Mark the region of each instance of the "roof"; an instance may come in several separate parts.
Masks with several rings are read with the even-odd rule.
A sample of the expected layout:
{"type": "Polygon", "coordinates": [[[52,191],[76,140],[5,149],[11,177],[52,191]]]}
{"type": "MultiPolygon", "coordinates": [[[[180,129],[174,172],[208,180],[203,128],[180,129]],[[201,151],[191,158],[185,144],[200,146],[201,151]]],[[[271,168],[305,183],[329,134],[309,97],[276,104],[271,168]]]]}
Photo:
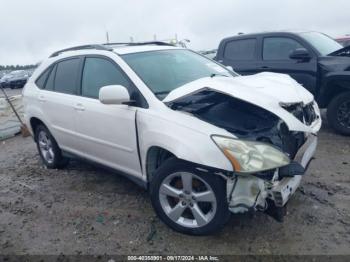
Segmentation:
{"type": "Polygon", "coordinates": [[[114,52],[121,55],[133,53],[136,53],[150,51],[166,50],[173,49],[182,49],[184,48],[173,46],[168,46],[150,45],[134,45],[129,46],[125,45],[127,46],[110,46],[112,47],[114,52]]]}
{"type": "Polygon", "coordinates": [[[243,33],[231,36],[229,36],[223,39],[228,39],[241,37],[243,38],[251,36],[255,36],[269,34],[299,34],[312,32],[316,32],[317,31],[305,30],[280,30],[276,31],[266,31],[247,33],[248,34],[243,33]]]}

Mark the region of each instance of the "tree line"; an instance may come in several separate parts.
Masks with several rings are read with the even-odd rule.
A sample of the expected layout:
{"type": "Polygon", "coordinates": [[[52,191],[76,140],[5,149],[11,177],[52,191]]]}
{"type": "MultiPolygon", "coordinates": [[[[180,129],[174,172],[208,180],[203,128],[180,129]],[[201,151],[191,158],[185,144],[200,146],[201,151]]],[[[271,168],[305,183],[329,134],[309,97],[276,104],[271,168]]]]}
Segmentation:
{"type": "Polygon", "coordinates": [[[0,65],[0,70],[22,70],[35,68],[38,65],[32,64],[28,65],[0,65]]]}

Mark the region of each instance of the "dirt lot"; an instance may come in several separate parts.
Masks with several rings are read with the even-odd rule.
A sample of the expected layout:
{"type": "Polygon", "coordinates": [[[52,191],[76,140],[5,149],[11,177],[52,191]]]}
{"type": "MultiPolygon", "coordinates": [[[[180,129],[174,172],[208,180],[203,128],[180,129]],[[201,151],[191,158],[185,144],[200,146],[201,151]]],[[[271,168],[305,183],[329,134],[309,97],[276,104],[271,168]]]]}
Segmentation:
{"type": "Polygon", "coordinates": [[[31,138],[16,137],[0,143],[0,254],[160,254],[283,254],[350,254],[350,138],[335,135],[325,127],[320,134],[320,142],[316,157],[302,182],[302,186],[288,205],[288,214],[284,223],[278,223],[268,216],[263,214],[233,216],[223,231],[214,236],[198,237],[187,236],[174,232],[163,224],[155,215],[146,192],[124,178],[82,162],[74,161],[64,170],[46,170],[41,163],[34,144],[31,138]]]}

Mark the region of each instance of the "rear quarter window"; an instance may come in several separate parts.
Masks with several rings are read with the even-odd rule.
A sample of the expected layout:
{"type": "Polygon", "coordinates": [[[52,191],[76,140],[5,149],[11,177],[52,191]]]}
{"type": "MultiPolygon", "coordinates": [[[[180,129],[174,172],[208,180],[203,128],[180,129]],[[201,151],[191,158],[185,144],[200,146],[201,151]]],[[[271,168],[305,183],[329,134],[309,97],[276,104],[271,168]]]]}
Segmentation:
{"type": "Polygon", "coordinates": [[[54,65],[52,70],[51,71],[49,76],[46,82],[45,86],[45,90],[54,90],[54,80],[56,69],[56,65],[54,65]]]}
{"type": "Polygon", "coordinates": [[[256,48],[256,44],[257,40],[254,38],[250,39],[234,40],[227,43],[226,43],[224,51],[224,58],[232,60],[254,60],[255,58],[256,48]]]}
{"type": "Polygon", "coordinates": [[[38,87],[38,88],[43,89],[45,88],[46,81],[48,77],[49,73],[50,74],[52,67],[47,68],[37,79],[36,82],[35,82],[38,87]]]}

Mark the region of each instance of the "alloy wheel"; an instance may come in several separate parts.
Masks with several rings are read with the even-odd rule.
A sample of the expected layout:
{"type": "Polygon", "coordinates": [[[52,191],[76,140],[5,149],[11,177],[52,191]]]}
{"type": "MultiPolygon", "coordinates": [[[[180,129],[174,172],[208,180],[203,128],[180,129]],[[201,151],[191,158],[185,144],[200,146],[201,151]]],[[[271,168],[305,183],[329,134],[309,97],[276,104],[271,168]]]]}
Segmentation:
{"type": "Polygon", "coordinates": [[[54,158],[55,156],[52,142],[50,138],[46,132],[44,131],[40,131],[40,132],[38,135],[38,139],[39,147],[42,157],[50,164],[52,164],[54,162],[54,158]]]}
{"type": "Polygon", "coordinates": [[[186,172],[177,172],[166,177],[163,181],[159,189],[159,197],[161,206],[166,215],[174,222],[182,226],[189,228],[196,228],[205,226],[212,220],[215,215],[217,207],[217,203],[214,191],[212,189],[208,183],[195,174],[186,172]]]}

